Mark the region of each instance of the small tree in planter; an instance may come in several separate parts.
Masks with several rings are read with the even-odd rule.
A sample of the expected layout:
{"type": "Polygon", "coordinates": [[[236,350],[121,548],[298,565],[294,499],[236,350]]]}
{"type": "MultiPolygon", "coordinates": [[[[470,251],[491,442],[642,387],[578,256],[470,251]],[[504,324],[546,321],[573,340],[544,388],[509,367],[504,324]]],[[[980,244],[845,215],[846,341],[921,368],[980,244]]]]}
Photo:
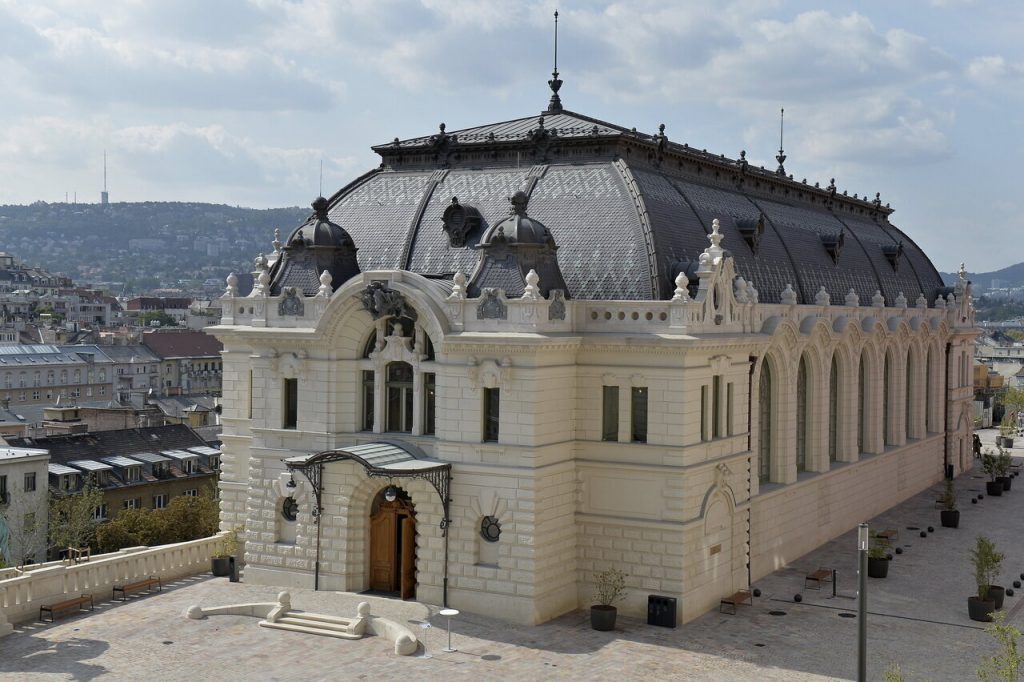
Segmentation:
{"type": "Polygon", "coordinates": [[[890,561],[887,556],[886,547],[874,541],[870,546],[868,552],[868,576],[874,578],[886,578],[888,572],[890,561]]]}
{"type": "Polygon", "coordinates": [[[979,535],[976,539],[976,545],[969,553],[973,568],[976,585],[976,594],[968,598],[969,615],[972,620],[983,622],[991,622],[991,613],[996,609],[995,596],[992,592],[993,582],[999,574],[1004,555],[997,551],[993,542],[985,536],[979,535]]]}
{"type": "Polygon", "coordinates": [[[609,631],[614,629],[618,609],[612,604],[625,598],[625,574],[617,569],[611,568],[595,573],[595,600],[599,603],[591,607],[591,622],[593,629],[601,631],[609,631]]]}
{"type": "Polygon", "coordinates": [[[238,548],[238,533],[244,529],[244,526],[239,526],[231,530],[229,534],[222,537],[217,543],[214,554],[211,557],[211,571],[214,576],[221,577],[230,575],[230,558],[236,555],[238,548]]]}
{"type": "Polygon", "coordinates": [[[996,481],[1002,483],[1004,491],[1009,491],[1011,488],[1010,468],[1012,463],[1012,459],[1008,451],[1001,447],[997,447],[996,466],[996,481]]]}
{"type": "Polygon", "coordinates": [[[957,496],[953,479],[946,479],[944,491],[940,499],[942,506],[940,513],[940,518],[941,526],[949,528],[958,528],[960,513],[957,507],[957,496]]]}
{"type": "Polygon", "coordinates": [[[1006,613],[1002,612],[993,615],[992,624],[986,627],[986,632],[992,635],[998,643],[998,651],[990,657],[984,659],[977,672],[980,679],[986,682],[1016,681],[1021,679],[1021,675],[1024,671],[1024,656],[1019,651],[1019,641],[1022,634],[1020,630],[1013,626],[1005,623],[1006,613]]]}
{"type": "Polygon", "coordinates": [[[991,452],[991,450],[986,450],[982,457],[982,466],[985,473],[990,477],[990,481],[986,482],[986,491],[989,496],[1001,496],[1004,488],[1002,482],[995,481],[998,474],[998,457],[991,452]]]}

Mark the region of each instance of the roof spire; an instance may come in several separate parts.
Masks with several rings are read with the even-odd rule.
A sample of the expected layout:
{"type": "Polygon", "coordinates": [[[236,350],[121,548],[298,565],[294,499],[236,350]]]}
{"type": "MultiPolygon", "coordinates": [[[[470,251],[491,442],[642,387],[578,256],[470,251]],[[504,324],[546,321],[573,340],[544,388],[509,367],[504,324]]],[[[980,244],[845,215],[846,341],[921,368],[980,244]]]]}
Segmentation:
{"type": "Polygon", "coordinates": [[[786,172],[783,164],[787,158],[783,150],[784,108],[780,108],[780,145],[778,155],[775,157],[779,164],[778,168],[776,170],[777,174],[785,176],[786,172]]]}
{"type": "Polygon", "coordinates": [[[552,79],[547,82],[553,93],[549,102],[547,113],[561,113],[563,109],[558,92],[563,82],[558,78],[559,74],[557,70],[557,39],[558,11],[554,11],[554,66],[552,74],[552,79]]]}

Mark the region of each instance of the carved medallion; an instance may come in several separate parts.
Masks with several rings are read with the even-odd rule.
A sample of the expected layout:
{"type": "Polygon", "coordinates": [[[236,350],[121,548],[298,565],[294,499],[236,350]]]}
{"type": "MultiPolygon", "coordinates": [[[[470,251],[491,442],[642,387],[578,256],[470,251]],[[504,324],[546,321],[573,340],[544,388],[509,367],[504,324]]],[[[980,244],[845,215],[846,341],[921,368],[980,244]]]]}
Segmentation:
{"type": "Polygon", "coordinates": [[[554,320],[564,320],[566,312],[564,293],[561,289],[550,291],[550,304],[548,310],[548,317],[549,321],[554,320]]]}
{"type": "Polygon", "coordinates": [[[503,320],[507,319],[507,308],[500,298],[496,289],[491,288],[487,288],[482,291],[481,297],[482,301],[477,308],[477,319],[499,319],[503,320]]]}
{"type": "Polygon", "coordinates": [[[416,320],[417,314],[414,308],[408,303],[400,292],[391,289],[383,282],[373,282],[358,295],[364,307],[371,315],[374,320],[390,316],[407,318],[411,320],[416,320]]]}
{"type": "Polygon", "coordinates": [[[304,316],[304,303],[299,297],[296,288],[292,287],[286,287],[282,293],[282,297],[278,306],[278,312],[279,316],[304,316]]]}

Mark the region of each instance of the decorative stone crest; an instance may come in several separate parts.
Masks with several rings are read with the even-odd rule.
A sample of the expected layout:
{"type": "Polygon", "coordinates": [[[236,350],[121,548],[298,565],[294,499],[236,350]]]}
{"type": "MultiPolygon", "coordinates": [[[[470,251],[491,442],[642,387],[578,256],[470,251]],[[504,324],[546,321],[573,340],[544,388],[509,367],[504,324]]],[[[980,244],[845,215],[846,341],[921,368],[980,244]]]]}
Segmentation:
{"type": "Polygon", "coordinates": [[[413,320],[417,320],[417,314],[414,308],[408,304],[403,295],[399,292],[391,289],[383,282],[373,282],[358,295],[362,304],[375,320],[384,317],[403,317],[413,320]]]}
{"type": "Polygon", "coordinates": [[[849,307],[857,307],[860,305],[859,301],[859,297],[855,290],[851,287],[845,297],[845,305],[849,307]]]}
{"type": "Polygon", "coordinates": [[[922,292],[917,298],[915,304],[918,309],[925,309],[929,306],[926,298],[922,292]]]}
{"type": "Polygon", "coordinates": [[[566,313],[565,299],[563,290],[559,289],[550,291],[550,304],[548,310],[548,317],[549,321],[556,320],[564,320],[566,313]]]}
{"type": "Polygon", "coordinates": [[[452,148],[457,142],[457,136],[453,135],[449,135],[445,132],[446,126],[443,122],[439,124],[439,133],[430,137],[429,144],[435,155],[436,162],[442,167],[447,167],[452,148]]]}
{"type": "Polygon", "coordinates": [[[278,307],[278,312],[279,316],[304,316],[304,303],[298,295],[297,289],[293,287],[286,287],[283,291],[278,307]]]}
{"type": "Polygon", "coordinates": [[[872,307],[885,307],[885,301],[884,297],[880,292],[880,290],[876,290],[876,291],[872,298],[872,307]]]}
{"type": "Polygon", "coordinates": [[[533,142],[534,146],[534,158],[540,161],[546,160],[549,150],[554,143],[557,136],[557,130],[553,129],[546,129],[544,123],[544,117],[543,115],[538,118],[538,126],[527,133],[527,137],[533,142]]]}
{"type": "Polygon", "coordinates": [[[479,211],[471,206],[464,206],[460,204],[457,197],[453,196],[451,202],[442,215],[443,229],[448,234],[450,246],[454,248],[460,248],[466,245],[468,235],[481,225],[481,217],[479,211]]]}
{"type": "Polygon", "coordinates": [[[815,296],[815,304],[819,306],[830,306],[830,296],[823,285],[819,290],[815,296]]]}
{"type": "Polygon", "coordinates": [[[499,290],[492,288],[486,288],[481,293],[481,302],[477,308],[477,319],[499,319],[503,320],[507,319],[507,307],[502,300],[499,290]]]}
{"type": "Polygon", "coordinates": [[[903,293],[904,292],[900,292],[895,300],[895,307],[904,309],[907,308],[908,302],[906,298],[903,293]]]}
{"type": "Polygon", "coordinates": [[[674,281],[676,286],[672,300],[674,302],[687,302],[691,300],[687,289],[689,281],[684,272],[681,271],[676,277],[674,281]]]}

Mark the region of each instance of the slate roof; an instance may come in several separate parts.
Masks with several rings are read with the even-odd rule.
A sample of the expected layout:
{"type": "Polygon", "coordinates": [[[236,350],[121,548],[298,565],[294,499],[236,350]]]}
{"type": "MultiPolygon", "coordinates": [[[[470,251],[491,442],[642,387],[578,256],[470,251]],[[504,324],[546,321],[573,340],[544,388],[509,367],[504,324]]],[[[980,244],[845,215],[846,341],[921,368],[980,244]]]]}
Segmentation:
{"type": "Polygon", "coordinates": [[[75,460],[88,460],[101,461],[109,457],[124,456],[135,458],[135,454],[171,450],[177,450],[206,445],[205,441],[186,425],[179,424],[163,426],[104,431],[82,434],[59,435],[37,438],[8,438],[8,443],[15,447],[41,448],[49,451],[52,463],[68,465],[75,460]]]}
{"type": "Polygon", "coordinates": [[[508,197],[521,188],[529,194],[529,215],[548,227],[558,247],[557,258],[570,296],[577,299],[664,300],[671,297],[677,272],[693,272],[698,256],[707,246],[713,218],[720,219],[725,247],[735,258],[737,272],[756,286],[762,302],[777,303],[785,286],[791,283],[801,303],[811,303],[822,285],[838,305],[852,288],[864,306],[879,289],[890,306],[901,292],[912,306],[922,293],[931,305],[945,287],[938,272],[916,243],[888,221],[892,210],[879,202],[806,183],[732,159],[671,141],[661,132],[651,135],[566,110],[454,131],[416,137],[375,146],[383,161],[381,167],[356,179],[329,198],[329,217],[354,239],[360,270],[400,269],[449,280],[455,272],[473,273],[479,258],[478,242],[489,226],[508,216],[508,197]],[[465,247],[452,247],[441,218],[453,198],[480,211],[481,225],[467,236],[465,247]],[[760,223],[764,228],[756,247],[742,236],[740,226],[760,223]],[[838,254],[824,244],[843,238],[838,254]]]}

